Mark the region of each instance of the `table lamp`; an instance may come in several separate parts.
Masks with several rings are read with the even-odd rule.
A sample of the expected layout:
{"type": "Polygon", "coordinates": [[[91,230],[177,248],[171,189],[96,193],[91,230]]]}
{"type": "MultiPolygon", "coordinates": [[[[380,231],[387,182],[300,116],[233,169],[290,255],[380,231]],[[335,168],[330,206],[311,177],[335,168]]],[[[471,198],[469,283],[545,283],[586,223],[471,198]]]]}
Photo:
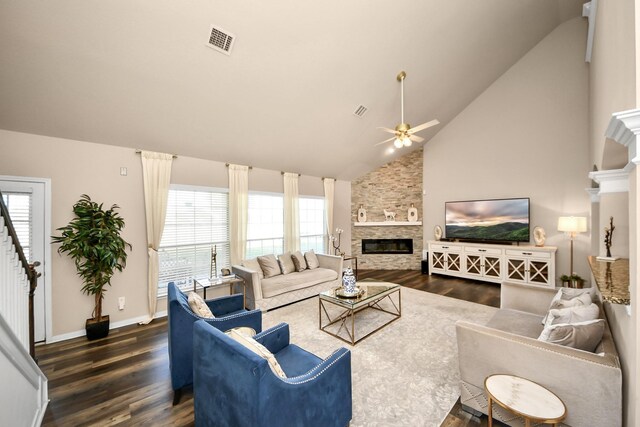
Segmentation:
{"type": "Polygon", "coordinates": [[[559,217],[558,222],[558,231],[562,231],[569,235],[570,239],[570,269],[569,274],[573,274],[573,242],[576,234],[587,231],[587,217],[577,217],[571,216],[569,217],[559,217]]]}

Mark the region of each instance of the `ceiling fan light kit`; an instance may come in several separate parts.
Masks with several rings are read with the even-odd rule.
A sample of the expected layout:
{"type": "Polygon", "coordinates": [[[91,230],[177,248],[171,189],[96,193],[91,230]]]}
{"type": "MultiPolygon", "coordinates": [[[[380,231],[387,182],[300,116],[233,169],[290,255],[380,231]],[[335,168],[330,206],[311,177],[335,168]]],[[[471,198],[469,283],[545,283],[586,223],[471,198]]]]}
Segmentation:
{"type": "Polygon", "coordinates": [[[424,138],[414,135],[417,132],[439,124],[439,120],[434,120],[420,125],[413,128],[409,124],[404,122],[404,80],[406,77],[406,71],[401,71],[396,78],[401,84],[401,122],[393,129],[383,127],[379,127],[384,131],[394,134],[395,136],[374,145],[380,145],[392,141],[395,148],[410,147],[413,142],[423,142],[424,138]]]}

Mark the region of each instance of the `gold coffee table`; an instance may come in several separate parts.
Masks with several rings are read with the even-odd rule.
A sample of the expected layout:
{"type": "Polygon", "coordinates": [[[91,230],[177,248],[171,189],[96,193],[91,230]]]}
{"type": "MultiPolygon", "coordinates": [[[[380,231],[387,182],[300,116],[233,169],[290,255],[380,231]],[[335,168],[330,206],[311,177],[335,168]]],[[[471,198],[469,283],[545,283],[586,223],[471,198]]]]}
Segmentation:
{"type": "Polygon", "coordinates": [[[512,375],[497,374],[486,377],[484,384],[488,399],[488,423],[489,427],[493,426],[492,409],[492,401],[511,412],[524,418],[526,427],[531,426],[531,422],[556,425],[566,417],[566,408],[563,402],[553,393],[544,387],[532,381],[512,375]]]}
{"type": "Polygon", "coordinates": [[[333,336],[353,345],[401,317],[401,287],[397,284],[386,282],[358,282],[357,286],[361,289],[361,293],[356,297],[347,297],[341,296],[341,287],[326,291],[319,294],[319,329],[333,336]],[[391,318],[373,330],[360,337],[356,338],[355,330],[356,314],[365,309],[372,309],[391,314],[391,318]],[[325,304],[337,306],[343,309],[336,315],[330,315],[325,304]],[[381,306],[381,302],[385,299],[389,300],[391,308],[387,309],[381,306]],[[328,331],[328,327],[339,322],[339,327],[336,332],[328,331]],[[392,296],[397,297],[395,302],[392,296]],[[325,318],[327,323],[322,323],[325,318]],[[345,333],[341,336],[343,329],[345,333]]]}

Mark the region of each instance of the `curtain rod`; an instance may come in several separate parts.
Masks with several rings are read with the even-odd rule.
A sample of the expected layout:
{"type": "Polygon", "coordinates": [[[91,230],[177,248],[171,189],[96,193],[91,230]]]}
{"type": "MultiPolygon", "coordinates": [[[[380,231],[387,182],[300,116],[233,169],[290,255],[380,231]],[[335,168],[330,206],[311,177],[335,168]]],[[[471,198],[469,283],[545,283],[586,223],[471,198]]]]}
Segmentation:
{"type": "MultiPolygon", "coordinates": [[[[231,165],[229,163],[225,163],[225,166],[228,167],[231,165]]],[[[251,170],[252,170],[253,167],[252,166],[248,166],[248,169],[251,170]]]]}
{"type": "MultiPolygon", "coordinates": [[[[283,175],[287,172],[282,171],[281,170],[281,175],[283,175]]],[[[297,174],[300,178],[301,174],[300,173],[297,174]]]]}
{"type": "MultiPolygon", "coordinates": [[[[141,154],[142,150],[135,150],[136,155],[137,154],[141,154]]],[[[173,159],[177,159],[178,157],[178,156],[174,154],[173,156],[172,154],[173,159]]]]}
{"type": "Polygon", "coordinates": [[[325,181],[323,180],[327,179],[331,179],[335,181],[337,181],[337,180],[336,178],[326,177],[321,177],[321,180],[325,181]]]}

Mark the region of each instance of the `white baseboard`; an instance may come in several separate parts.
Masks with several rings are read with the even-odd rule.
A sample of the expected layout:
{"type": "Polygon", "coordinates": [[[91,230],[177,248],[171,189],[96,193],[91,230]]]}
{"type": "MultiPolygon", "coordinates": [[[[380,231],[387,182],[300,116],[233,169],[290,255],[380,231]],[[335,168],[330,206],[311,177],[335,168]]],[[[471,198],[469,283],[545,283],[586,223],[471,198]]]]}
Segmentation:
{"type": "MultiPolygon", "coordinates": [[[[87,335],[86,334],[86,330],[83,329],[63,334],[56,335],[45,341],[47,345],[53,343],[67,340],[87,335]]],[[[110,330],[139,323],[148,319],[148,315],[145,315],[110,323],[110,330]]],[[[167,316],[167,312],[165,309],[164,311],[158,312],[154,315],[154,319],[165,317],[167,316]]]]}

